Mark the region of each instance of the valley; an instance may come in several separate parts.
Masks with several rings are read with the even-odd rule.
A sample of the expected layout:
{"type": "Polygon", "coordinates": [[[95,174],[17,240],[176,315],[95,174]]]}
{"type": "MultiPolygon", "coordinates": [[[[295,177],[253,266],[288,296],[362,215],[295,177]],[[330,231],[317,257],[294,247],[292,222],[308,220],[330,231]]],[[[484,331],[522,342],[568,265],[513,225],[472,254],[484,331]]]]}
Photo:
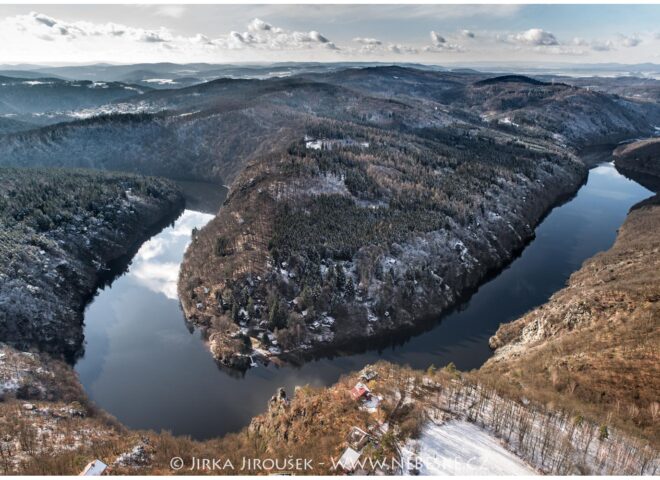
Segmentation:
{"type": "Polygon", "coordinates": [[[271,361],[267,366],[261,363],[244,373],[215,364],[210,356],[203,331],[194,331],[182,314],[176,292],[178,266],[191,239],[191,230],[212,220],[212,216],[186,210],[171,229],[165,229],[142,246],[125,275],[99,293],[85,312],[86,355],[77,362],[75,368],[87,393],[93,401],[131,428],[165,428],[178,435],[190,435],[197,439],[209,439],[221,434],[239,431],[261,412],[274,391],[281,387],[292,393],[297,385],[327,386],[336,382],[342,375],[357,371],[380,360],[424,370],[431,364],[440,366],[452,362],[461,370],[477,369],[493,355],[488,342],[500,325],[514,320],[533,308],[546,302],[552,293],[562,288],[569,276],[594,254],[611,246],[630,206],[652,195],[649,191],[617,174],[612,164],[606,163],[590,169],[588,181],[573,198],[553,209],[535,230],[535,237],[509,265],[494,274],[450,311],[429,318],[412,328],[401,331],[395,336],[356,341],[337,350],[321,351],[302,362],[290,360],[284,367],[271,361]],[[131,388],[116,390],[119,382],[131,388]],[[217,415],[218,408],[229,414],[217,415]]]}
{"type": "MultiPolygon", "coordinates": [[[[521,468],[543,473],[654,473],[657,469],[657,353],[657,198],[644,200],[651,192],[620,176],[606,157],[586,156],[592,148],[610,152],[619,141],[653,136],[660,121],[660,108],[649,98],[633,98],[522,76],[374,66],[303,72],[284,78],[214,80],[178,89],[146,89],[134,97],[95,100],[91,117],[36,128],[12,119],[0,136],[0,167],[3,262],[0,266],[2,461],[3,472],[73,473],[89,455],[117,459],[111,464],[117,473],[172,473],[168,460],[177,454],[187,460],[220,451],[239,464],[241,456],[306,455],[320,467],[313,473],[339,473],[326,462],[344,451],[348,432],[355,427],[370,433],[364,454],[384,458],[423,452],[425,442],[469,421],[510,453],[521,468]],[[505,295],[515,279],[527,284],[514,309],[494,309],[493,295],[505,295]],[[348,393],[369,370],[366,381],[380,405],[366,406],[348,393]],[[148,411],[163,398],[163,386],[181,393],[162,403],[168,419],[150,418],[148,411]],[[123,381],[134,383],[135,400],[111,393],[123,381]],[[210,421],[219,405],[236,411],[231,420],[210,421]],[[611,250],[581,262],[609,246],[629,206],[630,212],[611,250]],[[169,362],[182,379],[168,380],[158,369],[169,362]],[[194,439],[157,431],[164,427],[194,439]],[[194,423],[186,410],[197,409],[194,423]]],[[[621,145],[613,154],[616,170],[657,192],[656,139],[621,145]]],[[[367,469],[402,474],[396,467],[367,469]]]]}

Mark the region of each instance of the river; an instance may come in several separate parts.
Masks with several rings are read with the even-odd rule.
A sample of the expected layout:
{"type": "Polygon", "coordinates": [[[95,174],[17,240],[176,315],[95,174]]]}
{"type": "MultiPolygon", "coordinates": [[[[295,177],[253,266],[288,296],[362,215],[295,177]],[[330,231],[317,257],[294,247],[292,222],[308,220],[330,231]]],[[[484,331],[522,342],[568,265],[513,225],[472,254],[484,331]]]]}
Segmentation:
{"type": "Polygon", "coordinates": [[[579,269],[584,260],[610,247],[631,206],[651,195],[650,191],[619,174],[610,162],[591,168],[587,182],[571,200],[553,209],[536,229],[536,237],[508,267],[483,285],[460,307],[440,317],[425,332],[399,339],[398,344],[349,355],[313,360],[300,367],[259,366],[242,375],[231,375],[216,365],[199,334],[186,325],[176,295],[176,283],[179,266],[193,227],[202,227],[212,218],[210,214],[186,210],[175,223],[142,245],[126,273],[100,292],[88,306],[85,315],[85,354],[75,366],[86,392],[93,401],[131,428],[163,430],[203,439],[239,430],[249,424],[250,419],[266,409],[267,401],[279,386],[292,393],[296,384],[330,385],[344,373],[360,369],[366,364],[382,359],[423,369],[432,364],[440,367],[451,361],[461,370],[478,368],[491,354],[487,341],[501,323],[509,322],[542,303],[563,286],[571,273],[579,269]]]}

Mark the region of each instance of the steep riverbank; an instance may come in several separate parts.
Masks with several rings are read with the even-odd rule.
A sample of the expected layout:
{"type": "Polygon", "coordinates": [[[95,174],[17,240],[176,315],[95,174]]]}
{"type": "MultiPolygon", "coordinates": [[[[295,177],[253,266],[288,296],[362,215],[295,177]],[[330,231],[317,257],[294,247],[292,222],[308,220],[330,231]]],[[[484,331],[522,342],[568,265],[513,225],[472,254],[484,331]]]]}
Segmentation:
{"type": "Polygon", "coordinates": [[[613,154],[619,167],[645,174],[656,176],[660,176],[660,138],[655,137],[653,138],[640,140],[625,144],[615,149],[613,154]]]}
{"type": "MultiPolygon", "coordinates": [[[[490,342],[496,353],[480,370],[482,379],[490,381],[501,391],[547,403],[552,402],[561,408],[588,413],[602,421],[608,418],[620,427],[648,440],[658,449],[658,405],[657,393],[660,389],[660,356],[657,351],[660,334],[660,197],[656,195],[631,208],[612,248],[589,259],[570,279],[566,288],[553,295],[549,302],[515,321],[501,326],[490,342]]],[[[660,173],[657,168],[643,173],[660,173]]]]}
{"type": "Polygon", "coordinates": [[[652,190],[656,191],[660,190],[660,138],[650,138],[623,145],[617,148],[613,153],[614,160],[619,170],[626,175],[634,179],[643,185],[652,190]]]}
{"type": "Polygon", "coordinates": [[[2,187],[2,256],[0,276],[0,339],[22,350],[36,348],[43,352],[74,357],[81,352],[83,337],[83,308],[99,287],[111,279],[111,275],[127,263],[143,241],[178,215],[184,204],[183,196],[167,181],[128,175],[66,170],[3,169],[0,173],[2,187]]]}

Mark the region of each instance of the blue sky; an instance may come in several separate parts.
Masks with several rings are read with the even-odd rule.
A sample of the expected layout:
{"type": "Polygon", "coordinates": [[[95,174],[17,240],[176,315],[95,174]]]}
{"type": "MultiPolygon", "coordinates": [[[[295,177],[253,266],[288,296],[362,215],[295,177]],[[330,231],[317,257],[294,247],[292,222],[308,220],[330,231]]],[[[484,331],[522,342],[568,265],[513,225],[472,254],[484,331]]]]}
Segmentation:
{"type": "Polygon", "coordinates": [[[402,61],[448,64],[484,62],[525,62],[568,63],[617,62],[625,63],[660,62],[660,5],[318,5],[0,5],[0,63],[62,63],[105,61],[118,63],[172,61],[234,62],[239,61],[402,61]]]}

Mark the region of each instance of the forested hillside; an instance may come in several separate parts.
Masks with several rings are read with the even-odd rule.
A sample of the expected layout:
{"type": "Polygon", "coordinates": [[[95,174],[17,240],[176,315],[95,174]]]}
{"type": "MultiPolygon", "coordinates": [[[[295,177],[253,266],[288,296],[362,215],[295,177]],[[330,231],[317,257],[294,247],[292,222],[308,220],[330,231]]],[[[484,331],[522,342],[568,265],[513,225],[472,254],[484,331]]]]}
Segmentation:
{"type": "Polygon", "coordinates": [[[81,352],[82,344],[82,308],[114,261],[131,252],[152,229],[174,217],[183,206],[183,199],[171,183],[161,180],[129,175],[73,170],[0,168],[0,338],[5,342],[23,349],[38,347],[44,351],[72,356],[81,352]]]}

